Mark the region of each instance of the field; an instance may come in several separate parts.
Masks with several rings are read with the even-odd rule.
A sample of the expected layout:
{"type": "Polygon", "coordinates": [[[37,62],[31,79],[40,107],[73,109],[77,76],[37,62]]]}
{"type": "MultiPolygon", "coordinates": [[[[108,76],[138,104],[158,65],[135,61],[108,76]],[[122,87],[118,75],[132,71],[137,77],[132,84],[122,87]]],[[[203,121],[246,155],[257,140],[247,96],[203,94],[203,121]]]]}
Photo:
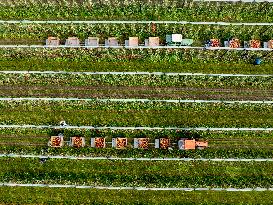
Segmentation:
{"type": "Polygon", "coordinates": [[[2,0],[0,4],[0,197],[0,204],[272,204],[273,178],[272,174],[273,142],[273,70],[272,50],[242,50],[207,49],[203,46],[209,39],[218,38],[222,48],[226,39],[239,38],[243,48],[244,42],[252,39],[261,41],[261,46],[273,38],[272,26],[257,23],[272,23],[272,3],[214,2],[173,1],[161,0],[146,1],[50,0],[2,0]],[[45,45],[45,40],[50,36],[58,37],[62,46],[68,37],[78,37],[82,46],[88,37],[98,37],[101,46],[108,37],[116,37],[122,46],[129,37],[138,36],[141,46],[148,37],[159,37],[161,47],[112,48],[104,47],[23,47],[30,45],[45,45]],[[182,34],[183,39],[193,39],[193,48],[165,48],[166,34],[182,34]],[[126,138],[128,143],[124,149],[112,147],[112,138],[126,138]],[[149,138],[147,149],[135,148],[134,138],[149,138]],[[86,146],[75,148],[70,141],[72,137],[84,137],[86,146]],[[91,141],[97,137],[105,138],[105,148],[94,148],[91,141]],[[193,148],[181,150],[181,139],[196,140],[193,148]],[[63,147],[52,147],[51,136],[63,136],[63,147]],[[171,141],[168,148],[156,148],[157,142],[161,137],[171,141]],[[209,22],[254,23],[251,25],[210,25],[209,22]],[[208,143],[208,147],[199,150],[199,141],[208,143]],[[261,58],[261,65],[253,65],[256,58],[261,58]],[[141,21],[172,21],[158,23],[141,21]],[[134,23],[124,23],[120,21],[139,21],[134,23]],[[183,24],[181,21],[200,22],[183,24]]]}

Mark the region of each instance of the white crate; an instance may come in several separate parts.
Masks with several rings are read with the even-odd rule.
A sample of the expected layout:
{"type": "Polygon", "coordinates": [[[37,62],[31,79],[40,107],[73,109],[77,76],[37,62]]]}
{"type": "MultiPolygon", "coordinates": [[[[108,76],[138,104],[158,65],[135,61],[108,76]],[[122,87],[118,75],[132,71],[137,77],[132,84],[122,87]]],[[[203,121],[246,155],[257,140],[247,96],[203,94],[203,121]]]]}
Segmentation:
{"type": "Polygon", "coordinates": [[[80,42],[78,38],[76,37],[68,37],[70,38],[66,39],[66,41],[65,45],[68,46],[80,46],[80,42]]]}
{"type": "Polygon", "coordinates": [[[109,47],[114,46],[118,46],[119,45],[118,42],[117,38],[113,37],[109,38],[108,39],[108,46],[111,46],[109,47]]]}
{"type": "Polygon", "coordinates": [[[46,46],[59,46],[60,42],[59,38],[55,37],[48,37],[48,39],[46,39],[46,46]]]}
{"type": "Polygon", "coordinates": [[[148,44],[150,47],[159,46],[159,37],[149,37],[149,44],[148,44]]]}
{"type": "Polygon", "coordinates": [[[182,40],[182,34],[172,34],[172,42],[176,43],[180,43],[182,40]]]}
{"type": "Polygon", "coordinates": [[[95,37],[88,37],[88,39],[85,39],[85,46],[99,46],[99,38],[95,37]]]}
{"type": "Polygon", "coordinates": [[[133,47],[137,47],[139,42],[138,41],[138,37],[129,37],[128,45],[133,47]]]}

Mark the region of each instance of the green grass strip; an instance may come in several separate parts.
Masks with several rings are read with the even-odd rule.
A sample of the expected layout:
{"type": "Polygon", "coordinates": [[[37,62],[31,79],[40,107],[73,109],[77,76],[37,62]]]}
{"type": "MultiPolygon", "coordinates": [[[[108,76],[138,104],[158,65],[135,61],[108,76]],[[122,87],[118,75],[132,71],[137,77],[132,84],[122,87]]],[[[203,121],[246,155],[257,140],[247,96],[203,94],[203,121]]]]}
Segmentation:
{"type": "Polygon", "coordinates": [[[0,187],[0,200],[2,204],[69,204],[93,204],[97,205],[106,204],[126,204],[130,205],[135,204],[141,204],[145,205],[152,204],[163,205],[170,204],[168,205],[179,204],[204,204],[208,205],[227,204],[271,204],[273,197],[271,192],[236,192],[198,191],[192,192],[170,191],[141,191],[119,190],[92,190],[68,188],[40,188],[18,187],[0,187]]]}
{"type": "Polygon", "coordinates": [[[139,103],[141,102],[125,103],[120,102],[78,101],[74,102],[60,101],[56,102],[52,101],[2,101],[0,104],[1,111],[0,120],[2,124],[20,124],[53,125],[58,125],[60,121],[65,120],[68,124],[73,125],[111,126],[152,126],[167,127],[171,126],[176,127],[273,127],[273,120],[271,116],[273,111],[273,106],[269,104],[209,104],[183,103],[171,103],[157,102],[139,103]]]}
{"type": "Polygon", "coordinates": [[[192,162],[176,162],[172,161],[162,162],[152,162],[126,161],[118,160],[114,161],[102,160],[91,161],[81,160],[56,160],[50,159],[43,163],[39,162],[39,159],[32,159],[0,158],[0,181],[4,182],[21,183],[73,184],[81,185],[112,186],[133,186],[156,187],[221,187],[226,188],[230,187],[245,188],[265,187],[266,188],[272,187],[273,179],[272,172],[273,170],[272,163],[268,162],[200,162],[196,161],[192,162]]]}

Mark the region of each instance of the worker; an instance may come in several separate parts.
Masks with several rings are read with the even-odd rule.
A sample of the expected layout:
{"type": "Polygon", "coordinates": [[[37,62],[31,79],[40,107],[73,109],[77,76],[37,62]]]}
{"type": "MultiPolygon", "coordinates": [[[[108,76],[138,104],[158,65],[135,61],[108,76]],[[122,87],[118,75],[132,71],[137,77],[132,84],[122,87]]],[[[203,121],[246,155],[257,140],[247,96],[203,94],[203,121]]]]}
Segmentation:
{"type": "Polygon", "coordinates": [[[262,61],[261,59],[257,57],[256,59],[255,57],[254,65],[260,65],[262,61]]]}

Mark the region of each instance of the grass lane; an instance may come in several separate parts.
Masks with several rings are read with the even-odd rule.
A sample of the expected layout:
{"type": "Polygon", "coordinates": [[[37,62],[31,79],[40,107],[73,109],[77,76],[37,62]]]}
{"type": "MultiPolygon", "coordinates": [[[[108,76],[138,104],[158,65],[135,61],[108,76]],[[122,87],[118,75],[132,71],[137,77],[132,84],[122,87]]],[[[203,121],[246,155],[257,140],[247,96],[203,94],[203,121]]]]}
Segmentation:
{"type": "Polygon", "coordinates": [[[272,77],[220,77],[198,76],[171,76],[163,75],[159,76],[153,75],[99,75],[69,74],[0,74],[0,97],[38,97],[89,98],[120,98],[177,99],[200,99],[209,100],[213,99],[220,100],[272,100],[273,97],[271,88],[272,86],[272,77]]]}
{"type": "Polygon", "coordinates": [[[2,204],[72,204],[83,204],[90,203],[99,205],[102,204],[145,204],[163,204],[161,205],[170,204],[204,204],[208,205],[225,204],[271,204],[273,197],[271,192],[227,192],[223,191],[219,192],[215,191],[198,191],[192,192],[170,191],[141,191],[119,190],[92,190],[68,188],[40,188],[18,187],[0,187],[0,193],[1,191],[0,199],[2,204]]]}
{"type": "Polygon", "coordinates": [[[114,161],[102,160],[91,161],[83,160],[74,161],[76,160],[50,159],[43,163],[39,162],[39,159],[31,159],[1,158],[0,161],[0,182],[23,183],[69,184],[106,186],[134,186],[157,187],[221,187],[225,188],[232,187],[242,188],[261,187],[272,187],[273,179],[272,173],[273,169],[271,162],[200,162],[196,161],[192,162],[176,162],[172,161],[158,162],[152,162],[126,161],[118,160],[114,161]]]}
{"type": "Polygon", "coordinates": [[[30,59],[23,58],[21,59],[12,58],[8,59],[0,59],[0,70],[7,70],[11,71],[15,70],[19,70],[26,71],[24,70],[35,71],[79,71],[77,72],[86,71],[104,71],[131,72],[137,71],[150,72],[174,72],[197,73],[215,73],[222,74],[220,73],[233,74],[273,74],[272,69],[272,63],[265,63],[259,66],[255,66],[248,62],[232,62],[228,61],[215,63],[213,62],[201,62],[197,63],[193,62],[171,62],[167,61],[159,62],[153,62],[146,60],[144,65],[143,61],[137,61],[133,60],[126,62],[121,60],[116,62],[98,62],[91,60],[80,61],[76,61],[64,59],[34,59],[30,58],[30,59]]]}
{"type": "Polygon", "coordinates": [[[73,125],[111,126],[152,126],[169,127],[169,126],[186,127],[273,127],[273,121],[271,117],[273,110],[273,106],[269,104],[211,104],[179,103],[150,102],[146,103],[137,102],[127,103],[118,102],[78,101],[69,102],[65,101],[2,101],[0,104],[1,111],[0,118],[2,124],[15,124],[58,125],[60,121],[65,120],[68,124],[73,125]]]}

